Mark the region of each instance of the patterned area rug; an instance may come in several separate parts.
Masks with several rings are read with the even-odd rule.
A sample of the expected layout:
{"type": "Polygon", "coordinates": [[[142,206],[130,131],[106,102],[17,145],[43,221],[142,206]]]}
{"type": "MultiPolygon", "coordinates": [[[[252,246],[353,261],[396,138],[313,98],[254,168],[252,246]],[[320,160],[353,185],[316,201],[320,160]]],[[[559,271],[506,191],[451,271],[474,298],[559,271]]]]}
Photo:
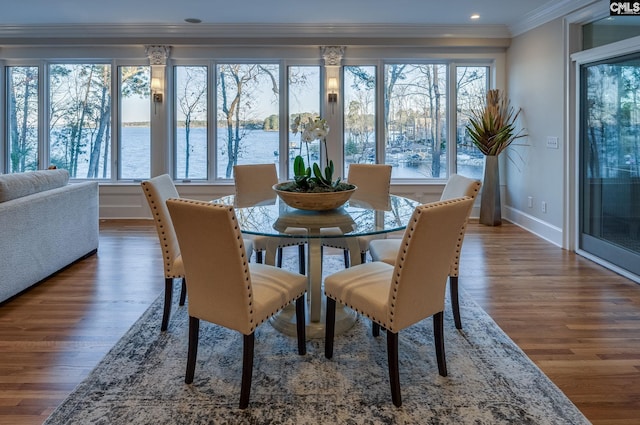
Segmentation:
{"type": "MultiPolygon", "coordinates": [[[[323,339],[308,340],[306,356],[297,355],[295,338],[283,335],[265,323],[257,329],[252,387],[249,409],[238,410],[241,371],[242,339],[241,334],[202,322],[196,374],[193,385],[184,384],[187,351],[188,319],[186,307],[174,307],[168,332],[161,333],[162,297],[158,298],[88,377],[48,419],[45,424],[408,424],[589,424],[587,420],[556,386],[542,373],[479,306],[463,293],[461,299],[463,331],[455,330],[448,300],[445,315],[445,338],[448,378],[438,374],[432,336],[432,320],[428,319],[401,332],[399,340],[400,372],[403,406],[397,409],[392,405],[389,385],[384,331],[378,339],[371,336],[370,321],[361,317],[348,332],[336,337],[333,360],[325,360],[323,339]]],[[[327,272],[341,268],[342,256],[331,255],[324,266],[327,272]]]]}

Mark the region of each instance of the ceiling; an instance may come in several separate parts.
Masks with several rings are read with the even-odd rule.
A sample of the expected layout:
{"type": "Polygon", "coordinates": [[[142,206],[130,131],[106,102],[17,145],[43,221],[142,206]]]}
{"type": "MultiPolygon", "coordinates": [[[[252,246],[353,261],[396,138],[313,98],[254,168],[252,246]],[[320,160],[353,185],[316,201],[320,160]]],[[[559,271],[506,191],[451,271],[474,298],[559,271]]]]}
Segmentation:
{"type": "Polygon", "coordinates": [[[148,30],[147,34],[154,36],[160,33],[167,34],[168,28],[177,36],[184,32],[192,34],[212,30],[242,28],[234,30],[258,33],[254,28],[259,27],[268,35],[272,29],[283,32],[279,27],[297,28],[294,33],[307,26],[318,32],[330,34],[332,30],[339,31],[349,28],[356,35],[358,29],[367,27],[373,35],[380,27],[385,31],[384,36],[393,36],[393,30],[410,31],[406,29],[454,27],[462,31],[453,32],[452,37],[467,33],[481,34],[489,29],[498,36],[513,35],[521,28],[529,29],[592,3],[597,0],[365,0],[326,0],[310,2],[303,0],[245,0],[239,1],[197,0],[6,0],[0,15],[0,38],[29,37],[29,31],[35,36],[63,28],[69,33],[70,29],[84,28],[76,36],[85,36],[87,30],[96,32],[118,28],[128,30],[138,27],[136,35],[148,30]],[[202,23],[192,24],[184,22],[188,18],[198,18],[202,23]],[[479,19],[470,19],[472,14],[479,14],[479,19]]]}
{"type": "Polygon", "coordinates": [[[210,0],[110,0],[106,1],[68,0],[24,0],[6,2],[0,14],[0,25],[103,24],[183,24],[185,18],[198,18],[204,23],[278,23],[319,24],[334,23],[357,24],[428,24],[451,25],[513,25],[526,18],[571,3],[591,3],[562,0],[346,0],[301,1],[297,0],[254,0],[232,1],[210,0]],[[469,19],[472,14],[479,14],[480,18],[476,20],[469,19]]]}
{"type": "Polygon", "coordinates": [[[311,2],[296,0],[249,0],[237,1],[205,0],[110,0],[106,1],[66,0],[9,1],[0,14],[0,24],[76,24],[80,23],[115,24],[183,24],[185,18],[198,18],[204,23],[306,23],[317,24],[324,23],[373,24],[377,23],[394,24],[427,24],[462,25],[467,24],[510,25],[541,8],[557,5],[558,1],[540,0],[329,0],[311,2]],[[475,13],[480,14],[480,19],[471,22],[470,16],[475,13]]]}

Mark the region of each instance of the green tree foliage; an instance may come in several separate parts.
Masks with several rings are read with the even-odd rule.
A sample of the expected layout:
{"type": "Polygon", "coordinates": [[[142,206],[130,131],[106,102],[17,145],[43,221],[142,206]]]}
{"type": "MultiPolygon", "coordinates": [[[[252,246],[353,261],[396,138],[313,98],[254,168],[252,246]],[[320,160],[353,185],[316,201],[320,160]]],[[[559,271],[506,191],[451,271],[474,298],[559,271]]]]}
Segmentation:
{"type": "Polygon", "coordinates": [[[349,76],[345,78],[345,85],[349,84],[352,93],[352,97],[348,101],[345,117],[345,154],[350,163],[363,163],[372,162],[375,158],[375,89],[376,83],[374,67],[351,67],[345,67],[345,73],[349,76]]]}
{"type": "Polygon", "coordinates": [[[274,114],[273,114],[264,119],[263,126],[262,128],[266,131],[278,131],[279,129],[279,116],[274,114]]]}

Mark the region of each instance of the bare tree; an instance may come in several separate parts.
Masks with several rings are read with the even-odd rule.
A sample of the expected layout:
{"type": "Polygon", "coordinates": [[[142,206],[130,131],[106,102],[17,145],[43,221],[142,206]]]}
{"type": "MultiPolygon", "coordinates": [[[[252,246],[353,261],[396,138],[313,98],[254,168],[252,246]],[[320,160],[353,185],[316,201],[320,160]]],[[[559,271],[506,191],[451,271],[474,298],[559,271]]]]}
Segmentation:
{"type": "Polygon", "coordinates": [[[99,103],[96,108],[91,108],[95,111],[93,119],[97,124],[97,130],[92,138],[91,148],[89,160],[89,165],[87,173],[87,178],[98,177],[100,164],[100,154],[104,145],[103,166],[102,178],[106,178],[109,164],[107,160],[109,147],[110,130],[111,97],[109,92],[111,83],[110,72],[107,67],[102,67],[98,72],[97,81],[98,85],[97,90],[98,95],[97,100],[99,103]]]}
{"type": "Polygon", "coordinates": [[[237,164],[241,149],[241,142],[245,136],[247,131],[244,124],[250,117],[255,99],[252,92],[255,87],[262,82],[262,78],[266,77],[271,84],[271,91],[276,94],[279,92],[277,82],[277,65],[247,64],[223,64],[218,66],[219,90],[219,99],[220,107],[226,127],[226,150],[228,158],[225,174],[226,178],[231,178],[233,166],[237,164]]]}
{"type": "Polygon", "coordinates": [[[181,79],[181,83],[178,87],[182,90],[177,95],[177,100],[178,106],[184,118],[185,136],[185,173],[184,178],[189,178],[191,153],[191,137],[192,120],[197,117],[202,113],[207,111],[206,94],[207,96],[207,72],[205,67],[195,67],[181,67],[180,69],[184,74],[181,79]]]}
{"type": "Polygon", "coordinates": [[[11,150],[10,159],[12,172],[20,172],[37,169],[37,157],[33,154],[37,152],[37,130],[38,86],[38,69],[34,67],[7,67],[9,136],[11,150]]]}

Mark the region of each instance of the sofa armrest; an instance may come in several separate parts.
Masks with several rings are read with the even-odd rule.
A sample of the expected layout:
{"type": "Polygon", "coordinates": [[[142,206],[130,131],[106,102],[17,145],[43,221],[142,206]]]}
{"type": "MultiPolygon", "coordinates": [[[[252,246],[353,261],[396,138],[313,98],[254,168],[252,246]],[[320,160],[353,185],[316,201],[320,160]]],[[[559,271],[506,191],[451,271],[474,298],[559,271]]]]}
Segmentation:
{"type": "Polygon", "coordinates": [[[97,250],[99,233],[98,204],[98,182],[81,182],[0,203],[0,227],[2,231],[0,242],[0,301],[7,299],[88,254],[97,250]]]}

